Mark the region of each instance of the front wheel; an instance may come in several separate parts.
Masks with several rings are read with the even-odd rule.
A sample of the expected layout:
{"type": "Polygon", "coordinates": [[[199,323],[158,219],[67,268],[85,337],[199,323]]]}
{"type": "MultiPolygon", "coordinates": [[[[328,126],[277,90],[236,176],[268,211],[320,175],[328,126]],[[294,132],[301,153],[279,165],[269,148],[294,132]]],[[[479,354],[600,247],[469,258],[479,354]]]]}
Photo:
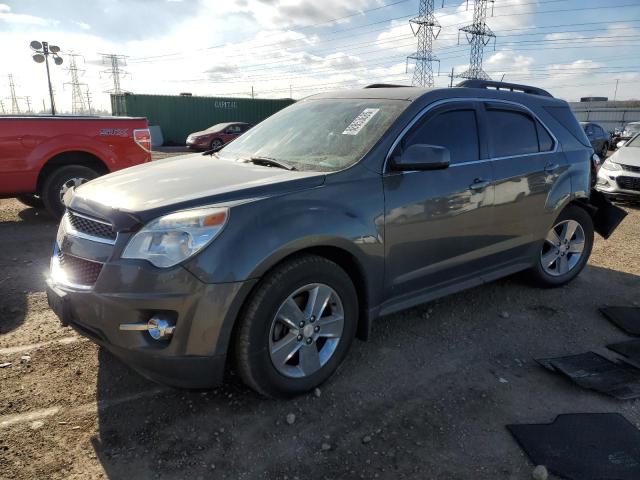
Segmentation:
{"type": "Polygon", "coordinates": [[[220,139],[215,139],[211,142],[210,147],[210,149],[217,149],[223,146],[223,141],[220,139]]]}
{"type": "Polygon", "coordinates": [[[574,279],[582,270],[586,264],[592,250],[594,234],[592,218],[585,210],[572,204],[562,212],[546,236],[537,255],[536,261],[531,271],[532,276],[536,282],[542,286],[549,287],[561,286],[574,279]]]}
{"type": "Polygon", "coordinates": [[[287,397],[306,392],[319,385],[331,376],[346,356],[355,335],[358,311],[357,294],[349,276],[335,263],[325,258],[313,255],[306,255],[283,263],[263,279],[250,299],[241,317],[235,340],[236,365],[241,377],[246,384],[263,395],[275,397],[287,397]]]}
{"type": "Polygon", "coordinates": [[[601,152],[600,153],[601,160],[604,161],[607,157],[609,149],[609,144],[607,143],[605,143],[602,148],[601,152]]]}

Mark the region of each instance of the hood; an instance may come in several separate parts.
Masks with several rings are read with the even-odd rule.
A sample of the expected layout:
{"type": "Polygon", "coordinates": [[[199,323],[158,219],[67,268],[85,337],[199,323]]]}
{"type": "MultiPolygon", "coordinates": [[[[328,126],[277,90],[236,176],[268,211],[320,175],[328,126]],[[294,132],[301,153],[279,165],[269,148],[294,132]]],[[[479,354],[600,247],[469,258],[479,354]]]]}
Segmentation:
{"type": "Polygon", "coordinates": [[[321,172],[301,172],[222,160],[210,155],[195,154],[168,158],[136,166],[100,177],[77,188],[68,206],[96,214],[116,210],[133,214],[140,219],[170,211],[209,204],[231,202],[247,199],[276,195],[319,186],[324,182],[325,174],[321,172]]]}
{"type": "Polygon", "coordinates": [[[613,162],[628,165],[640,167],[640,147],[622,147],[615,152],[609,159],[613,162]]]}
{"type": "Polygon", "coordinates": [[[199,131],[191,133],[188,135],[194,137],[201,136],[212,135],[220,132],[220,130],[202,130],[204,131],[199,131]]]}

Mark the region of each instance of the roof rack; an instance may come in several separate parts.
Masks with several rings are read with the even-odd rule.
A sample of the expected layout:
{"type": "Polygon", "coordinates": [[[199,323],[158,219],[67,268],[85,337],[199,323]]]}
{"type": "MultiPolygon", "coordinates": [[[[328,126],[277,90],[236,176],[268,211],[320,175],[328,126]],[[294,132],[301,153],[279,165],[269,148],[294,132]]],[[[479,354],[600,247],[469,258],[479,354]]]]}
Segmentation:
{"type": "Polygon", "coordinates": [[[512,92],[516,92],[542,96],[553,97],[549,92],[543,89],[526,85],[516,84],[496,81],[486,80],[471,79],[463,81],[456,85],[457,87],[474,88],[494,89],[499,90],[507,90],[512,92]]]}
{"type": "Polygon", "coordinates": [[[364,89],[381,88],[394,88],[411,87],[407,85],[394,84],[376,83],[375,84],[371,84],[364,87],[364,89]]]}

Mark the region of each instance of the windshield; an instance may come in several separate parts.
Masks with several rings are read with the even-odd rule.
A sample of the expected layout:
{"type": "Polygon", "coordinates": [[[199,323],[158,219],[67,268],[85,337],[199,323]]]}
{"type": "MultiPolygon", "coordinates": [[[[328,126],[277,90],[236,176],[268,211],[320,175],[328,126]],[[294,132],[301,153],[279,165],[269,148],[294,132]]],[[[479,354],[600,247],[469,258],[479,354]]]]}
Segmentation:
{"type": "Polygon", "coordinates": [[[360,160],[374,145],[409,103],[405,101],[373,99],[312,99],[299,102],[279,112],[253,128],[220,151],[218,156],[225,160],[240,161],[258,157],[274,159],[288,164],[298,170],[334,171],[346,168],[360,160]]]}
{"type": "Polygon", "coordinates": [[[205,130],[211,131],[209,130],[218,130],[222,129],[225,125],[226,124],[216,124],[212,126],[211,126],[205,130]]]}
{"type": "Polygon", "coordinates": [[[628,147],[633,147],[640,148],[640,135],[637,135],[631,139],[625,146],[628,147]]]}

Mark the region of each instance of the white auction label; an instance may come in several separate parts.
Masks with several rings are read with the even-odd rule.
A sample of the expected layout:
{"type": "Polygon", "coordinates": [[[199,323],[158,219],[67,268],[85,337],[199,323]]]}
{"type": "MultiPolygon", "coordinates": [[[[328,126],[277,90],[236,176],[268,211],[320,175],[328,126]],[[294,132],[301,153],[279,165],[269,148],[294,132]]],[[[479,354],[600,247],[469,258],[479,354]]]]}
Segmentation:
{"type": "Polygon", "coordinates": [[[344,135],[357,135],[368,122],[378,113],[379,109],[377,108],[366,108],[360,113],[342,133],[344,135]]]}

